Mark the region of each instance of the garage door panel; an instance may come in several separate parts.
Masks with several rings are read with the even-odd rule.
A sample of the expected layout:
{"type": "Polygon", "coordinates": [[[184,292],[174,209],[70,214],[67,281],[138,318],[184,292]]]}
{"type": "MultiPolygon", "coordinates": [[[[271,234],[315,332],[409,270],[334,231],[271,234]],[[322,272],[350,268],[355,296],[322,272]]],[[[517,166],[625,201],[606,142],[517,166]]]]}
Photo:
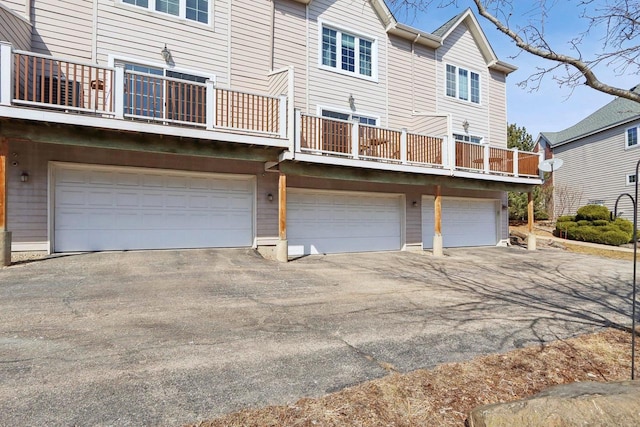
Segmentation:
{"type": "Polygon", "coordinates": [[[289,242],[289,255],[393,250],[399,250],[401,246],[401,223],[402,219],[400,197],[396,195],[364,195],[352,193],[322,192],[298,190],[289,192],[287,210],[287,234],[289,242]]]}
{"type": "MultiPolygon", "coordinates": [[[[443,247],[492,246],[497,243],[497,222],[496,201],[492,199],[487,200],[475,199],[454,199],[442,198],[442,225],[443,247]]],[[[425,197],[423,201],[423,248],[432,248],[434,229],[434,201],[432,197],[425,197]]]]}
{"type": "Polygon", "coordinates": [[[217,247],[251,246],[253,242],[253,204],[255,198],[252,181],[243,177],[228,177],[217,175],[200,175],[196,176],[168,171],[122,170],[126,168],[111,168],[67,166],[55,166],[55,200],[54,204],[55,250],[61,252],[67,251],[217,247]]]}

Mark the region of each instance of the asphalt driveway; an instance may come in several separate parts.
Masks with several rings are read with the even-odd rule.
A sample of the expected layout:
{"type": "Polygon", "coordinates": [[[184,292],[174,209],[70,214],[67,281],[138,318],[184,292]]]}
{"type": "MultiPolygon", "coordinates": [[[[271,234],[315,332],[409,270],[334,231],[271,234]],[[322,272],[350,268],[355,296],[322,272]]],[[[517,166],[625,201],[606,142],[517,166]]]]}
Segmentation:
{"type": "Polygon", "coordinates": [[[241,408],[292,402],[303,396],[317,396],[396,371],[402,372],[570,336],[614,324],[628,323],[632,262],[610,260],[546,249],[531,253],[519,248],[450,249],[441,260],[424,253],[401,252],[307,257],[285,265],[267,261],[248,250],[206,250],[98,253],[56,257],[0,269],[0,425],[177,425],[209,418],[241,408]]]}

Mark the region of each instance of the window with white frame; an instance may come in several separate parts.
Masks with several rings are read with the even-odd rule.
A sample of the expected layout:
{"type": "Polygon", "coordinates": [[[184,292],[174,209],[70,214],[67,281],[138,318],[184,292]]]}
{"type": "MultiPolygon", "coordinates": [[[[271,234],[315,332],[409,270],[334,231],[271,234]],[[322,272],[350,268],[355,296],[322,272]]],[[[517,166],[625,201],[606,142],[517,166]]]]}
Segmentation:
{"type": "Polygon", "coordinates": [[[625,144],[626,148],[629,148],[634,147],[638,145],[638,127],[627,128],[626,133],[625,144]]]}
{"type": "Polygon", "coordinates": [[[472,143],[481,144],[483,141],[483,137],[471,135],[455,134],[454,132],[453,136],[456,141],[470,142],[472,143]]]}
{"type": "Polygon", "coordinates": [[[481,100],[480,83],[480,75],[472,71],[452,65],[448,64],[446,66],[446,94],[447,96],[474,103],[479,104],[481,100]]]}
{"type": "Polygon", "coordinates": [[[361,124],[373,126],[377,126],[377,118],[371,117],[349,113],[345,113],[328,110],[323,109],[321,113],[322,117],[338,119],[341,120],[356,121],[361,124]]]}
{"type": "Polygon", "coordinates": [[[636,175],[634,174],[627,174],[626,177],[626,186],[635,185],[636,181],[636,175]]]}
{"type": "Polygon", "coordinates": [[[351,74],[368,78],[375,78],[377,68],[375,51],[376,47],[376,43],[374,39],[353,34],[330,26],[321,25],[321,55],[320,62],[323,67],[331,68],[344,73],[351,74]]]}
{"type": "Polygon", "coordinates": [[[205,83],[208,77],[151,66],[131,63],[125,63],[125,88],[124,113],[131,116],[161,118],[184,122],[198,122],[198,116],[201,120],[206,108],[205,94],[203,90],[198,91],[191,87],[180,83],[180,81],[188,82],[205,83]]]}
{"type": "Polygon", "coordinates": [[[211,0],[120,0],[122,3],[136,6],[157,12],[170,15],[189,20],[205,24],[209,24],[210,6],[211,0]]]}

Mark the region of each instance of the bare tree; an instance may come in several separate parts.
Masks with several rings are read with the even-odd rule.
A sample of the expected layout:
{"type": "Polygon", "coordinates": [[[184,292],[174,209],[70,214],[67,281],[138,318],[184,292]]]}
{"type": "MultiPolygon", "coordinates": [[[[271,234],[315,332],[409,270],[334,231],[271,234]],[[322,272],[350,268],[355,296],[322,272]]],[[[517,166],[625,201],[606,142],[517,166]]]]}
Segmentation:
{"type": "MultiPolygon", "coordinates": [[[[569,41],[568,53],[561,53],[551,43],[545,32],[545,24],[549,15],[557,4],[558,0],[537,0],[529,3],[519,0],[473,0],[478,13],[514,41],[517,47],[522,51],[551,61],[550,66],[539,68],[520,85],[528,86],[534,90],[538,88],[543,77],[549,73],[562,86],[574,87],[580,84],[584,84],[600,92],[640,102],[640,93],[603,82],[598,76],[595,69],[599,65],[611,67],[619,73],[638,73],[640,69],[640,45],[636,42],[640,32],[640,0],[573,0],[580,18],[584,20],[586,29],[569,41]],[[526,25],[512,25],[516,5],[531,15],[534,8],[536,20],[528,20],[526,25]],[[590,58],[584,57],[582,51],[584,46],[592,42],[594,36],[601,45],[601,51],[590,58]]],[[[387,0],[396,11],[426,10],[430,8],[457,5],[459,0],[387,0]]]]}
{"type": "Polygon", "coordinates": [[[560,185],[556,185],[552,190],[555,196],[553,202],[555,210],[555,219],[560,216],[567,215],[574,215],[579,207],[580,207],[583,196],[583,190],[569,186],[565,184],[560,185]]]}

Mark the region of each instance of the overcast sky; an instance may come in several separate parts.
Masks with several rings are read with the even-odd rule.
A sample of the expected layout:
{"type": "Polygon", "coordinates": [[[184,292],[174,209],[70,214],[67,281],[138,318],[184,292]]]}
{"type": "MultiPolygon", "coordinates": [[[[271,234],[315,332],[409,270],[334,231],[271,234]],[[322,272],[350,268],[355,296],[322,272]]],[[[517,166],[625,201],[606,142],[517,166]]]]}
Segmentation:
{"type": "MultiPolygon", "coordinates": [[[[537,67],[546,67],[552,63],[520,51],[511,40],[477,14],[474,4],[469,0],[458,0],[458,6],[437,7],[438,0],[425,12],[407,12],[394,10],[397,20],[428,32],[432,32],[452,17],[469,7],[473,10],[499,59],[517,66],[518,70],[507,78],[508,122],[524,126],[535,139],[540,131],[558,131],[569,127],[612,100],[612,96],[603,94],[583,85],[573,88],[560,88],[550,75],[546,76],[539,90],[532,92],[516,85],[535,72],[537,67]]],[[[545,32],[557,52],[575,55],[568,42],[586,29],[587,21],[579,18],[581,10],[577,8],[575,2],[552,0],[546,4],[553,4],[549,16],[545,18],[545,32]]],[[[516,25],[524,26],[529,22],[539,22],[539,1],[516,0],[518,9],[512,12],[511,21],[512,28],[516,25]]],[[[607,83],[628,89],[640,82],[639,76],[630,74],[620,75],[610,68],[604,66],[597,70],[600,79],[607,83]]],[[[602,48],[600,40],[602,34],[595,34],[581,47],[585,56],[602,48]]]]}

